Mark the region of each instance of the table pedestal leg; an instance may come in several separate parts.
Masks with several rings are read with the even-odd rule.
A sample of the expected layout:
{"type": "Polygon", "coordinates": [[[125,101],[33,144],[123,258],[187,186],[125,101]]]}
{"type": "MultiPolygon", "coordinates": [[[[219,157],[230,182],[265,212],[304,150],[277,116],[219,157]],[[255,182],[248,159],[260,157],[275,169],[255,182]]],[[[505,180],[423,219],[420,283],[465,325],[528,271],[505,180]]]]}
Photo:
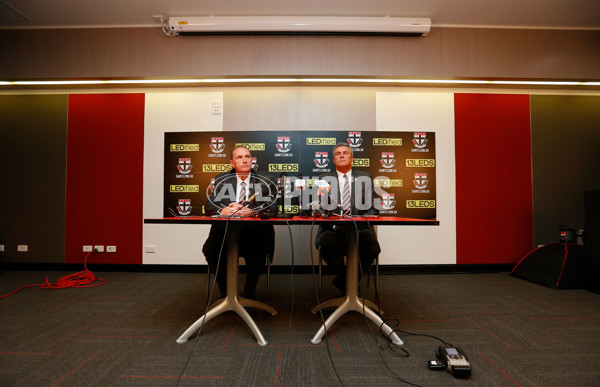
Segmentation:
{"type": "Polygon", "coordinates": [[[195,322],[177,339],[177,343],[183,343],[206,323],[215,317],[227,311],[232,311],[238,314],[248,326],[254,335],[259,345],[264,346],[268,343],[264,338],[253,320],[244,307],[255,307],[266,311],[274,315],[278,312],[271,307],[259,301],[247,299],[238,296],[239,245],[238,244],[238,231],[234,229],[229,229],[227,237],[228,248],[227,253],[227,294],[225,298],[217,301],[211,306],[209,311],[195,322]]]}
{"type": "Polygon", "coordinates": [[[355,229],[347,230],[347,243],[346,290],[346,296],[344,297],[331,300],[325,302],[313,309],[313,313],[322,308],[338,306],[321,327],[311,341],[314,345],[320,343],[325,333],[341,316],[350,311],[354,311],[363,314],[380,327],[384,333],[389,336],[393,343],[398,346],[403,345],[402,341],[392,329],[387,324],[383,324],[383,320],[368,306],[375,307],[374,303],[368,302],[363,303],[362,299],[358,297],[358,248],[356,239],[357,235],[355,229]]]}

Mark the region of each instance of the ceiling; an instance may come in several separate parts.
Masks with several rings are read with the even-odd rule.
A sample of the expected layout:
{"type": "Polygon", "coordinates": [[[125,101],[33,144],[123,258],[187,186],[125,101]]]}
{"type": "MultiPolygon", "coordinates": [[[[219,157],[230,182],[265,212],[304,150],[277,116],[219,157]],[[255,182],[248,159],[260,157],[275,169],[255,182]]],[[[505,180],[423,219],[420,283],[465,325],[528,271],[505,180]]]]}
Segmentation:
{"type": "Polygon", "coordinates": [[[0,0],[0,28],[71,28],[94,27],[136,27],[161,26],[155,15],[172,16],[239,16],[243,15],[262,16],[384,16],[407,17],[430,17],[434,27],[453,27],[542,28],[565,29],[600,29],[600,0],[300,0],[136,0],[0,0]]]}

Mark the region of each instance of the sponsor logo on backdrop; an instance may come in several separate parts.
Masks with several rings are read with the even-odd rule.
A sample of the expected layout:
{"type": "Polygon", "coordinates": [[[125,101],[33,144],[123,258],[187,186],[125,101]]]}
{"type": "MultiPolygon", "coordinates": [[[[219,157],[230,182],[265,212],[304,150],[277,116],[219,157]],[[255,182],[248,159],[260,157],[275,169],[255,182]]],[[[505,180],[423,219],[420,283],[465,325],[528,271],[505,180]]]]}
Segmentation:
{"type": "Polygon", "coordinates": [[[191,158],[179,158],[178,163],[179,163],[177,167],[178,171],[182,174],[188,174],[191,172],[192,168],[191,162],[191,158]]]}
{"type": "Polygon", "coordinates": [[[265,143],[237,143],[236,142],[235,147],[240,146],[246,147],[249,151],[265,151],[266,147],[265,143]]]}
{"type": "Polygon", "coordinates": [[[257,158],[256,157],[252,157],[252,170],[253,168],[256,172],[257,171],[259,166],[257,162],[257,158]]]}
{"type": "Polygon", "coordinates": [[[213,153],[221,153],[223,152],[225,148],[224,137],[211,137],[211,141],[210,148],[213,153]]]}
{"type": "Polygon", "coordinates": [[[428,143],[428,139],[426,137],[426,133],[424,132],[414,132],[414,137],[412,141],[413,144],[415,148],[411,149],[412,152],[429,152],[429,149],[424,149],[426,148],[428,143]]]}
{"type": "Polygon", "coordinates": [[[202,172],[207,173],[218,173],[227,172],[231,170],[231,164],[203,164],[202,168],[202,172]]]}
{"type": "Polygon", "coordinates": [[[290,137],[277,137],[276,150],[277,148],[278,153],[275,154],[276,157],[290,157],[294,155],[290,153],[289,153],[292,147],[292,145],[290,137]]]}
{"type": "Polygon", "coordinates": [[[191,163],[191,158],[179,158],[178,161],[177,170],[180,174],[176,174],[176,178],[193,178],[193,174],[190,174],[192,170],[193,166],[191,163]]]}
{"type": "Polygon", "coordinates": [[[170,192],[199,192],[199,186],[197,185],[170,185],[170,192]]]}
{"type": "Polygon", "coordinates": [[[434,208],[436,207],[435,202],[435,200],[407,200],[406,203],[406,208],[434,208]]]}
{"type": "Polygon", "coordinates": [[[199,151],[199,144],[171,144],[170,146],[170,150],[171,152],[190,151],[199,151]]]}
{"type": "Polygon", "coordinates": [[[435,167],[435,160],[433,159],[406,159],[406,167],[435,167]]]}
{"type": "Polygon", "coordinates": [[[413,183],[416,189],[412,189],[412,193],[429,193],[431,192],[427,188],[429,182],[427,173],[414,173],[414,178],[413,183]]]}
{"type": "Polygon", "coordinates": [[[394,156],[394,152],[381,152],[381,161],[380,159],[381,164],[385,169],[389,169],[393,168],[396,162],[396,160],[394,156]]]}
{"type": "Polygon", "coordinates": [[[349,145],[353,150],[354,151],[362,151],[365,149],[361,148],[361,147],[363,140],[361,136],[361,132],[355,131],[351,131],[353,132],[348,132],[348,136],[347,141],[349,145]]]}
{"type": "Polygon", "coordinates": [[[354,158],[352,163],[352,167],[369,167],[370,165],[370,159],[368,158],[354,158]]]}
{"type": "Polygon", "coordinates": [[[386,193],[381,195],[380,204],[380,205],[376,207],[379,209],[379,214],[384,215],[394,215],[398,212],[394,209],[396,205],[395,194],[388,194],[386,193]]]}
{"type": "MultiPolygon", "coordinates": [[[[299,206],[297,205],[285,205],[285,213],[287,214],[294,213],[298,213],[299,211],[299,206]]],[[[282,212],[282,206],[279,206],[279,212],[282,212]]]]}
{"type": "MultiPolygon", "coordinates": [[[[215,184],[215,178],[211,178],[211,180],[210,184],[208,188],[208,193],[209,195],[213,193],[214,192],[215,184]]],[[[204,211],[203,212],[204,214],[204,211]]]]}
{"type": "Polygon", "coordinates": [[[401,179],[378,178],[377,179],[376,177],[373,181],[374,186],[378,187],[387,188],[392,188],[403,187],[403,180],[401,179]]]}
{"type": "Polygon", "coordinates": [[[177,210],[178,214],[182,216],[186,216],[190,214],[192,210],[191,201],[191,199],[178,199],[178,203],[177,210]]]}
{"type": "Polygon", "coordinates": [[[306,145],[312,146],[313,145],[322,145],[335,146],[337,142],[336,138],[307,138],[306,141],[306,145]]]}
{"type": "Polygon", "coordinates": [[[402,139],[394,138],[373,138],[373,145],[376,146],[402,146],[402,139]]]}
{"type": "Polygon", "coordinates": [[[394,208],[396,204],[395,198],[395,194],[383,194],[381,198],[381,202],[383,210],[390,210],[394,208]]]}
{"type": "Polygon", "coordinates": [[[325,169],[328,167],[330,160],[328,156],[328,152],[315,152],[315,157],[313,161],[316,167],[311,170],[314,172],[328,172],[329,170],[330,169],[325,169]]]}
{"type": "Polygon", "coordinates": [[[394,168],[396,161],[394,154],[394,152],[381,152],[381,156],[380,163],[383,168],[379,168],[379,172],[386,173],[394,173],[398,170],[394,168]]]}
{"type": "Polygon", "coordinates": [[[299,170],[299,164],[269,164],[268,172],[298,172],[299,170]]]}

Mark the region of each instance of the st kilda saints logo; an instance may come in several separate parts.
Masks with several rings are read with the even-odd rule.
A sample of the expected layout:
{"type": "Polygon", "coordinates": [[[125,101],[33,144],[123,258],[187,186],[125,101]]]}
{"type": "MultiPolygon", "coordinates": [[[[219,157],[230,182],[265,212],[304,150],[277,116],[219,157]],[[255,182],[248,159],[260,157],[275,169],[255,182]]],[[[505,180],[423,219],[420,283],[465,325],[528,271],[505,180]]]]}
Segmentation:
{"type": "Polygon", "coordinates": [[[290,137],[277,137],[277,142],[276,147],[279,153],[286,153],[290,151],[292,145],[290,141],[290,137]]]}
{"type": "Polygon", "coordinates": [[[257,159],[256,157],[252,157],[252,169],[256,171],[257,171],[259,166],[258,167],[257,159]]]}
{"type": "Polygon", "coordinates": [[[396,162],[396,160],[394,157],[394,152],[382,152],[380,161],[383,168],[390,169],[394,167],[396,162]]]}
{"type": "Polygon", "coordinates": [[[351,148],[357,148],[361,146],[363,140],[361,136],[361,132],[348,132],[348,136],[347,141],[351,148]]]}
{"type": "Polygon", "coordinates": [[[413,182],[414,186],[418,189],[426,189],[428,185],[429,181],[427,177],[427,173],[414,173],[414,178],[413,182]]]}
{"type": "Polygon", "coordinates": [[[182,216],[186,216],[190,214],[192,210],[191,201],[191,199],[178,199],[178,204],[177,208],[178,214],[182,216]]]}
{"type": "Polygon", "coordinates": [[[426,137],[426,133],[424,132],[414,132],[414,137],[412,141],[414,146],[419,149],[424,148],[427,146],[428,141],[426,137]]]}
{"type": "Polygon", "coordinates": [[[213,193],[215,188],[215,178],[211,178],[211,180],[210,184],[208,188],[208,192],[213,193]]]}
{"type": "Polygon", "coordinates": [[[395,198],[395,194],[383,194],[381,197],[381,204],[383,209],[386,210],[390,210],[394,208],[396,204],[395,198]]]}
{"type": "Polygon", "coordinates": [[[225,148],[224,137],[211,137],[211,141],[210,148],[213,153],[221,153],[223,152],[225,148]]]}
{"type": "Polygon", "coordinates": [[[326,168],[329,164],[328,152],[315,152],[315,157],[313,160],[317,168],[326,168]]]}
{"type": "Polygon", "coordinates": [[[180,174],[185,174],[183,175],[189,174],[192,170],[191,158],[179,158],[178,161],[177,169],[180,174]]]}

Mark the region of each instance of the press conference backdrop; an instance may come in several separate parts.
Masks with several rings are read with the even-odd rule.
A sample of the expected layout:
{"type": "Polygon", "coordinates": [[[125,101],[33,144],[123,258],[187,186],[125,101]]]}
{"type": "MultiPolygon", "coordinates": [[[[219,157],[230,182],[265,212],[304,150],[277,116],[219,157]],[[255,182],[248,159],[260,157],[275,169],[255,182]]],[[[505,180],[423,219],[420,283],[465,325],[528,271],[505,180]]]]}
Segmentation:
{"type": "MultiPolygon", "coordinates": [[[[285,183],[286,194],[290,199],[284,209],[290,216],[299,212],[298,200],[293,200],[299,192],[294,183],[299,176],[307,180],[309,188],[320,174],[335,171],[332,152],[334,145],[340,142],[346,143],[352,148],[354,155],[353,167],[371,173],[378,193],[376,200],[382,215],[427,219],[436,219],[436,185],[435,132],[322,131],[240,131],[236,132],[165,132],[164,167],[164,216],[202,216],[209,191],[216,175],[230,170],[230,153],[236,145],[243,145],[251,151],[254,169],[265,175],[270,175],[277,179],[279,184],[285,183]],[[286,181],[280,182],[282,176],[286,181]]],[[[300,202],[304,209],[307,202],[300,202]]]]}

